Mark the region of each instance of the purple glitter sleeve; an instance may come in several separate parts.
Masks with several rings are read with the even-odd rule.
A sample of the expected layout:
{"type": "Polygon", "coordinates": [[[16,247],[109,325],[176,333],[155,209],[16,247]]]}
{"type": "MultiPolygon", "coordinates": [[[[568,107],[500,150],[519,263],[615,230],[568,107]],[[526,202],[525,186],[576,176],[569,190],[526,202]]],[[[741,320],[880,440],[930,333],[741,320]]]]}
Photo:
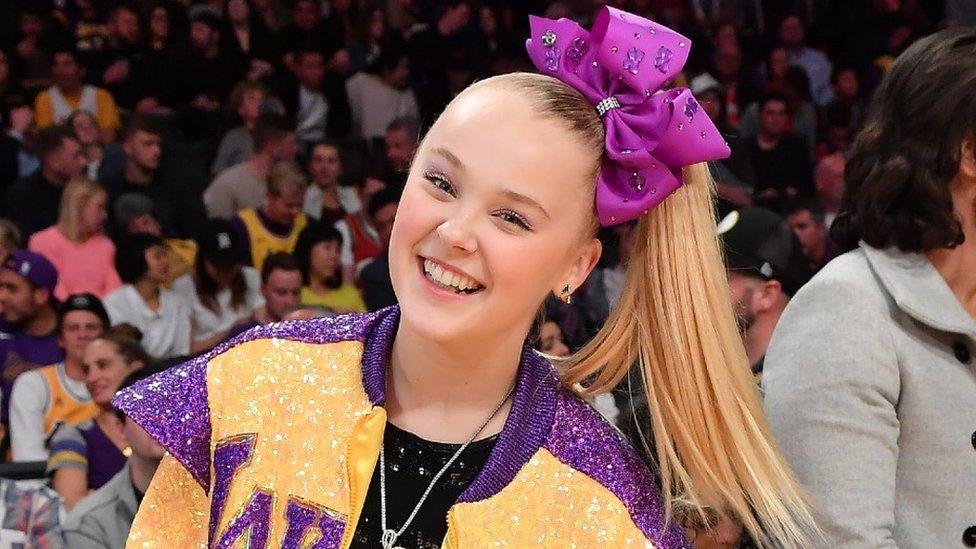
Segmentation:
{"type": "Polygon", "coordinates": [[[580,398],[562,388],[558,397],[555,421],[545,446],[560,461],[594,479],[618,497],[628,510],[634,523],[659,549],[691,549],[681,527],[674,520],[665,526],[662,498],[651,473],[632,448],[608,422],[580,398]]]}
{"type": "Polygon", "coordinates": [[[207,390],[207,365],[210,360],[237,345],[253,340],[275,338],[312,343],[327,343],[364,338],[376,323],[387,325],[390,318],[395,325],[398,309],[391,307],[371,314],[352,314],[320,319],[276,323],[256,327],[196,358],[146,379],[119,393],[113,401],[114,405],[139,424],[184,466],[207,492],[210,488],[210,452],[211,430],[207,390]]]}
{"type": "Polygon", "coordinates": [[[204,490],[209,491],[210,481],[210,448],[211,430],[206,381],[206,355],[150,377],[119,393],[112,403],[140,425],[183,465],[204,490]]]}
{"type": "Polygon", "coordinates": [[[520,366],[517,376],[515,393],[512,406],[502,432],[485,465],[475,480],[460,496],[459,502],[471,502],[486,499],[497,493],[509,484],[523,466],[545,441],[553,420],[559,381],[550,363],[532,349],[530,345],[525,345],[522,352],[520,366]]]}

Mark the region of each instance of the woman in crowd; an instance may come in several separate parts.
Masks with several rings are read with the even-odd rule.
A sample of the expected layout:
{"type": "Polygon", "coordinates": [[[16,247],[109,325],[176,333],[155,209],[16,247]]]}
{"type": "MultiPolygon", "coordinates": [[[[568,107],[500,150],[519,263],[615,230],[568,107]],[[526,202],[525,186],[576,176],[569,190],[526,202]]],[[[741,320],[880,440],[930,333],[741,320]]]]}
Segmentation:
{"type": "Polygon", "coordinates": [[[31,235],[28,245],[29,249],[47,257],[58,270],[58,282],[54,296],[61,300],[72,294],[91,293],[102,298],[123,284],[114,266],[115,248],[113,242],[102,232],[107,218],[107,193],[100,185],[88,179],[78,178],[71,181],[63,190],[57,224],[31,235]]]}
{"type": "Polygon", "coordinates": [[[343,171],[342,162],[337,144],[332,141],[323,141],[314,145],[310,153],[308,167],[312,183],[306,191],[303,210],[307,215],[329,226],[345,218],[348,213],[358,213],[360,205],[356,188],[339,184],[343,171]]]}
{"type": "Polygon", "coordinates": [[[197,254],[193,271],[176,280],[172,286],[192,307],[192,330],[191,355],[207,351],[226,338],[233,327],[248,317],[265,303],[260,291],[261,282],[259,273],[255,268],[242,266],[242,248],[239,237],[225,220],[211,220],[197,238],[197,254]]]}
{"type": "Polygon", "coordinates": [[[169,277],[170,263],[170,254],[165,242],[158,236],[146,233],[136,233],[126,239],[116,254],[115,266],[124,284],[104,298],[104,304],[113,325],[125,323],[134,326],[143,334],[142,343],[148,354],[155,358],[168,358],[188,355],[190,351],[191,321],[192,309],[182,295],[164,286],[169,277]]]}
{"type": "Polygon", "coordinates": [[[9,253],[14,250],[19,248],[21,244],[21,238],[20,233],[15,224],[8,220],[0,218],[0,265],[4,261],[9,253]]]}
{"type": "Polygon", "coordinates": [[[570,20],[532,19],[529,54],[544,75],[512,74],[481,81],[454,99],[422,142],[406,184],[390,242],[390,270],[400,306],[369,315],[349,315],[253,330],[233,347],[192,361],[121,394],[117,404],[169,449],[133,527],[132,540],[286,546],[313,535],[325,547],[475,546],[688,547],[676,517],[693,529],[708,529],[727,517],[739,522],[762,544],[791,547],[806,546],[811,519],[802,492],[770,439],[731,310],[712,209],[711,181],[702,162],[728,155],[727,145],[686,88],[662,88],[678,74],[687,56],[688,39],[654,22],[610,8],[601,9],[591,34],[570,20]],[[557,370],[525,344],[533,321],[550,291],[568,301],[601,256],[597,228],[637,219],[635,246],[621,294],[603,331],[557,370]],[[661,485],[617,433],[571,389],[583,381],[585,392],[603,392],[614,386],[635,363],[643,370],[661,485]]]}
{"type": "Polygon", "coordinates": [[[976,27],[959,27],[925,37],[909,47],[886,73],[872,100],[863,130],[855,141],[846,165],[846,189],[830,233],[834,241],[849,252],[833,260],[793,297],[777,325],[764,362],[765,403],[772,429],[801,481],[821,501],[819,518],[829,547],[976,547],[976,511],[971,496],[976,490],[976,435],[976,378],[972,354],[976,351],[976,99],[976,27]]]}
{"type": "Polygon", "coordinates": [[[294,254],[302,272],[304,280],[301,296],[301,302],[306,305],[315,305],[328,307],[338,312],[366,311],[365,304],[359,291],[353,284],[343,281],[342,266],[340,262],[340,255],[342,244],[342,235],[332,226],[321,224],[313,224],[306,228],[299,237],[294,254]]]}
{"type": "Polygon", "coordinates": [[[93,419],[83,421],[73,426],[61,426],[52,439],[48,470],[54,488],[64,499],[67,507],[71,508],[90,491],[97,489],[114,476],[125,464],[128,446],[123,433],[122,424],[111,401],[122,382],[130,373],[147,365],[150,359],[137,341],[119,333],[109,332],[93,340],[86,349],[84,362],[85,382],[92,400],[99,408],[98,415],[93,419]]]}

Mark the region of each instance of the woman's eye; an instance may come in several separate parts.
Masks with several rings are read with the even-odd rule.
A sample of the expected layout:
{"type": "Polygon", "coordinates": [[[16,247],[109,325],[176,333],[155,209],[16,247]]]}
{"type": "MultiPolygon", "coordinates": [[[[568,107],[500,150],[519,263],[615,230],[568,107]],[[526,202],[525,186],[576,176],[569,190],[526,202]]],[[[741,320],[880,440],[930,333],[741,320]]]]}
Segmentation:
{"type": "Polygon", "coordinates": [[[436,172],[426,171],[424,174],[425,178],[435,187],[451,196],[455,196],[453,185],[450,182],[445,175],[436,172]]]}
{"type": "Polygon", "coordinates": [[[506,222],[514,225],[526,230],[531,230],[530,224],[521,216],[515,212],[508,210],[503,210],[497,214],[499,218],[506,222]]]}

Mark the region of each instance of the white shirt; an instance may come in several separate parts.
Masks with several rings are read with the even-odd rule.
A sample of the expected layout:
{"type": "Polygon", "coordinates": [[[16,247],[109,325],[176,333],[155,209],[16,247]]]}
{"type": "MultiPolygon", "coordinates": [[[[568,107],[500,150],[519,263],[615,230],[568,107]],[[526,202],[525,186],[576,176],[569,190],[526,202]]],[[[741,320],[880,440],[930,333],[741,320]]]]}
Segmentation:
{"type": "Polygon", "coordinates": [[[131,284],[126,284],[107,295],[103,302],[108,313],[112,324],[128,323],[139,329],[143,335],[141,343],[146,352],[156,358],[165,358],[188,355],[190,351],[191,307],[182,296],[173,290],[161,289],[159,298],[160,306],[158,311],[152,311],[141,296],[131,284]]]}
{"type": "MultiPolygon", "coordinates": [[[[48,450],[45,446],[45,439],[48,435],[44,428],[44,418],[50,407],[51,394],[45,376],[39,369],[25,372],[17,377],[13,385],[10,402],[10,424],[11,446],[14,461],[39,461],[48,459],[48,450]]],[[[58,380],[72,398],[81,403],[88,403],[91,399],[84,381],[70,378],[67,374],[64,363],[60,362],[56,366],[58,380]]]]}
{"type": "Polygon", "coordinates": [[[296,119],[297,120],[295,133],[297,138],[302,141],[318,141],[324,139],[328,112],[328,105],[322,93],[299,86],[299,104],[296,119]]]}
{"type": "Polygon", "coordinates": [[[396,118],[401,117],[419,118],[419,112],[414,95],[409,89],[397,90],[387,85],[377,76],[360,71],[345,81],[352,119],[353,133],[366,139],[383,137],[389,124],[396,118]]]}
{"type": "Polygon", "coordinates": [[[192,339],[196,341],[203,340],[234,326],[251,315],[255,309],[264,305],[265,301],[260,291],[260,274],[254,267],[243,267],[242,271],[247,287],[245,299],[245,303],[236,309],[231,308],[231,290],[226,288],[217,293],[215,297],[218,308],[218,313],[204,306],[199,297],[191,274],[184,275],[175,280],[172,285],[172,290],[181,295],[192,307],[192,339]]]}
{"type": "MultiPolygon", "coordinates": [[[[320,219],[324,201],[324,193],[317,185],[310,185],[306,192],[303,206],[303,210],[308,216],[318,220],[320,219]]],[[[343,209],[349,214],[355,214],[360,211],[361,205],[355,188],[340,185],[336,185],[336,191],[340,203],[343,209]]]]}

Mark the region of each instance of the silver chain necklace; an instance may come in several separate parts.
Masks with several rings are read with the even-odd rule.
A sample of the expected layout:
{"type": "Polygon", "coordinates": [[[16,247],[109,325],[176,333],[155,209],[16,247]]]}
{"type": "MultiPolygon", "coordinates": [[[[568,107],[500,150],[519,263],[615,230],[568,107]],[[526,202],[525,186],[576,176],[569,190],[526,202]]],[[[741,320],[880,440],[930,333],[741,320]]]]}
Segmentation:
{"type": "Polygon", "coordinates": [[[452,456],[433,478],[429,484],[418,502],[404,523],[398,531],[387,528],[385,461],[385,442],[381,444],[379,460],[380,474],[381,520],[382,533],[381,542],[383,549],[404,549],[394,545],[399,537],[403,534],[414,519],[435,485],[441,477],[460,456],[463,452],[485,428],[491,420],[495,417],[514,391],[514,383],[504,398],[494,409],[477,430],[452,456]]]}

